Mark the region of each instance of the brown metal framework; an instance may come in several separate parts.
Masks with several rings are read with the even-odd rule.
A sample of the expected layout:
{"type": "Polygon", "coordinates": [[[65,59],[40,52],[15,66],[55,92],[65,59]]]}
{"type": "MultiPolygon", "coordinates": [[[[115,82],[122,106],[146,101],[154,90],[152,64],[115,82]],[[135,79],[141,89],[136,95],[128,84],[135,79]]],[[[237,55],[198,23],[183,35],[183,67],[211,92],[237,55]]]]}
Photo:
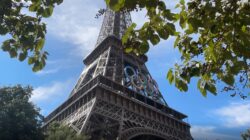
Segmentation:
{"type": "Polygon", "coordinates": [[[149,135],[168,140],[192,140],[190,132],[190,125],[183,120],[188,117],[187,116],[169,107],[162,96],[157,87],[157,85],[150,75],[146,67],[145,63],[147,60],[147,56],[136,56],[132,54],[124,54],[120,39],[122,35],[127,27],[131,22],[130,18],[128,13],[114,12],[107,9],[101,31],[99,36],[95,50],[85,58],[84,63],[86,66],[80,77],[78,82],[67,100],[50,114],[46,118],[43,127],[46,130],[49,125],[54,121],[58,121],[73,128],[78,134],[83,132],[91,135],[91,139],[96,140],[103,138],[110,140],[129,140],[141,135],[149,135]]]}

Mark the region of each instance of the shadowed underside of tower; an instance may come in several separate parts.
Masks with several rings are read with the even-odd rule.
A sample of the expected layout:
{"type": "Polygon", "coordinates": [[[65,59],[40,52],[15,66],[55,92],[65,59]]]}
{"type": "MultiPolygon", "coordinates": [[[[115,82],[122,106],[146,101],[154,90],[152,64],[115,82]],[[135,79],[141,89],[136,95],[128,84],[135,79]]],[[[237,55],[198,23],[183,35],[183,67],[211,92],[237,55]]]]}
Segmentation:
{"type": "Polygon", "coordinates": [[[86,133],[90,135],[92,140],[98,140],[102,138],[109,140],[117,140],[152,139],[159,140],[163,139],[170,140],[191,140],[190,129],[190,125],[183,121],[187,116],[173,109],[168,106],[159,90],[156,82],[151,76],[145,64],[147,60],[147,56],[136,56],[132,54],[124,54],[121,42],[121,38],[128,26],[131,26],[131,18],[129,13],[125,12],[115,12],[109,9],[105,13],[103,24],[95,48],[84,60],[85,67],[75,87],[72,91],[69,98],[61,105],[46,117],[43,127],[45,130],[54,121],[58,121],[73,128],[78,133],[86,133]]]}

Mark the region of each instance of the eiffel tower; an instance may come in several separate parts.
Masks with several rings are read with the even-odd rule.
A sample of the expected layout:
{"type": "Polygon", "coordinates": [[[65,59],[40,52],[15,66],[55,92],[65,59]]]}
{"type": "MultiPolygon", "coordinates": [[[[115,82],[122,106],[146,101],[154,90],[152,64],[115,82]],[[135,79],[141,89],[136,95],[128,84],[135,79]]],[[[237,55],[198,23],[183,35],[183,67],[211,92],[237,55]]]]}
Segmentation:
{"type": "Polygon", "coordinates": [[[108,140],[193,140],[190,131],[190,125],[184,121],[187,116],[169,107],[159,90],[156,82],[151,76],[145,64],[147,61],[147,56],[137,56],[133,54],[128,54],[124,53],[121,38],[125,31],[131,24],[131,15],[127,12],[117,12],[107,9],[105,12],[104,18],[100,33],[95,48],[84,60],[85,67],[75,87],[72,91],[68,99],[46,117],[43,127],[46,130],[53,121],[58,121],[73,128],[78,134],[83,133],[90,135],[92,140],[98,140],[102,138],[108,140]]]}

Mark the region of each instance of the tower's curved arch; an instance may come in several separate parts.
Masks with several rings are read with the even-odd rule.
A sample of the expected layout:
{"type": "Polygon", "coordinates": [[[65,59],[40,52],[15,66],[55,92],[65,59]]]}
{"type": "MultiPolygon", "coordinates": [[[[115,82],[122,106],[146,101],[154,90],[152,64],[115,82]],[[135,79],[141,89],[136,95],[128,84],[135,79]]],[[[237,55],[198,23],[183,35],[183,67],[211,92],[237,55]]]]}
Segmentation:
{"type": "Polygon", "coordinates": [[[137,127],[133,127],[133,128],[128,129],[123,132],[121,138],[121,140],[148,140],[145,138],[152,138],[149,140],[153,139],[151,140],[170,140],[174,139],[173,137],[169,136],[166,135],[152,129],[148,128],[137,127]]]}
{"type": "Polygon", "coordinates": [[[166,139],[153,135],[148,135],[142,134],[144,135],[139,135],[132,138],[129,140],[164,140],[166,139]]]}

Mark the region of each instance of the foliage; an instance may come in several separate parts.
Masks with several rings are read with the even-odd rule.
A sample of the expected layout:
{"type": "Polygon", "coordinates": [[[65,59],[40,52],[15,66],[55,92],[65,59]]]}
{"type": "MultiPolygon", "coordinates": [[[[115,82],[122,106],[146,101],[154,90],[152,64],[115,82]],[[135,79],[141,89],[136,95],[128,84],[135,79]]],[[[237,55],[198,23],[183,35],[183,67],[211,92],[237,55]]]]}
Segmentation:
{"type": "Polygon", "coordinates": [[[30,87],[22,87],[18,85],[18,86],[0,88],[0,139],[3,140],[41,140],[43,139],[43,135],[41,129],[41,123],[42,117],[39,113],[39,109],[36,108],[29,100],[32,93],[32,88],[30,87]]]}
{"type": "Polygon", "coordinates": [[[1,47],[3,51],[9,52],[11,58],[18,58],[21,62],[28,58],[28,64],[33,66],[33,71],[37,71],[42,69],[45,66],[48,53],[42,50],[45,42],[46,25],[41,21],[44,16],[46,18],[52,15],[55,4],[60,4],[64,0],[0,0],[0,35],[5,35],[10,38],[4,41],[1,47]]]}
{"type": "Polygon", "coordinates": [[[78,135],[76,133],[73,129],[67,126],[60,125],[60,124],[56,122],[51,124],[48,130],[47,137],[46,136],[45,140],[87,140],[89,139],[88,136],[82,134],[78,135]]]}
{"type": "Polygon", "coordinates": [[[146,22],[140,29],[136,30],[136,25],[134,22],[127,31],[122,40],[125,47],[125,52],[132,52],[138,55],[146,53],[149,49],[149,43],[156,46],[162,39],[165,40],[171,35],[176,37],[176,39],[174,47],[178,49],[181,54],[182,65],[176,64],[174,69],[170,69],[167,75],[167,78],[172,85],[173,82],[180,91],[188,91],[188,85],[191,81],[191,78],[196,77],[198,78],[197,86],[203,96],[207,97],[207,91],[217,96],[218,90],[218,86],[221,82],[226,86],[221,91],[231,91],[233,96],[239,94],[242,98],[246,98],[246,93],[243,93],[250,88],[249,75],[250,77],[250,40],[249,42],[250,34],[250,2],[242,0],[230,0],[226,1],[216,0],[191,0],[186,4],[184,0],[180,0],[179,4],[177,4],[175,8],[179,8],[179,13],[173,13],[167,8],[165,3],[161,0],[132,0],[106,0],[107,5],[114,10],[137,11],[141,9],[146,9],[149,22],[146,22]],[[178,22],[183,31],[181,32],[177,32],[175,27],[178,22]]]}
{"type": "Polygon", "coordinates": [[[250,129],[249,129],[241,135],[243,140],[249,140],[250,138],[250,129]]]}

